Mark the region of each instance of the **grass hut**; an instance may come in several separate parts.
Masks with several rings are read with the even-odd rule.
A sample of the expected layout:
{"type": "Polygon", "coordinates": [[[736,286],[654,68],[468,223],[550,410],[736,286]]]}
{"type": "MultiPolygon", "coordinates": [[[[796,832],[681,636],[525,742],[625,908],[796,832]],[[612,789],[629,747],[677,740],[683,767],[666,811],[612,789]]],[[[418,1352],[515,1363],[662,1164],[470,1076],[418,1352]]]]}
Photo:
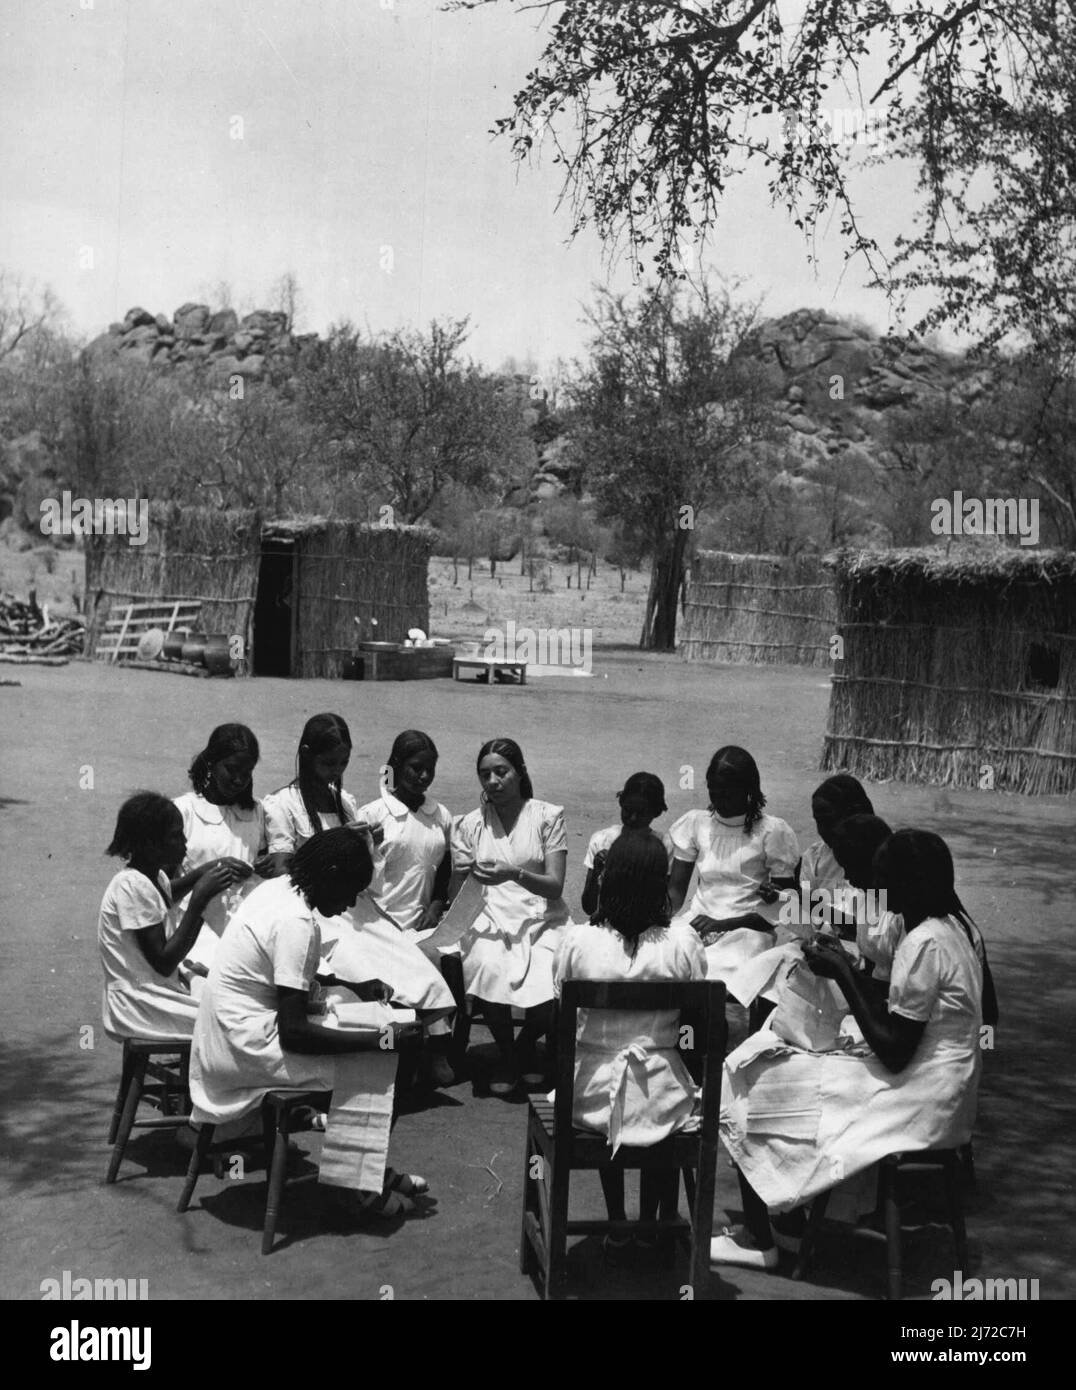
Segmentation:
{"type": "Polygon", "coordinates": [[[264,521],[255,511],[220,511],[156,503],[151,506],[148,543],[132,546],[123,534],[87,537],[86,572],[87,653],[93,655],[106,620],[130,604],[191,599],[202,604],[199,629],[242,638],[247,670],[256,675],[337,678],[361,639],[403,641],[410,627],[428,628],[428,529],[411,526],[385,528],[347,520],[301,517],[264,521]]]}
{"type": "Polygon", "coordinates": [[[832,576],[819,556],[789,557],[740,555],[714,551],[699,551],[692,563],[678,647],[684,660],[737,664],[776,663],[821,666],[830,663],[830,640],[835,631],[836,607],[832,576]]]}
{"type": "Polygon", "coordinates": [[[1076,788],[1076,553],[970,546],[949,553],[937,548],[839,554],[835,561],[839,632],[845,652],[834,676],[822,769],[843,769],[875,781],[890,778],[931,784],[1004,789],[1026,793],[1067,793],[1076,788]]]}

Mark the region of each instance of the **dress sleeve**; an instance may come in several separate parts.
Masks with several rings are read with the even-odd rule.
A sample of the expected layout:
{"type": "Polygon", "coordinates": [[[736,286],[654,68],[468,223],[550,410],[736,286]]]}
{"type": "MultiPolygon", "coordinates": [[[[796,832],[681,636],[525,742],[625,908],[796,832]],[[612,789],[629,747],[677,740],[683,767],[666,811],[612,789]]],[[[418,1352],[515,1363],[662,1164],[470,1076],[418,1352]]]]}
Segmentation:
{"type": "Polygon", "coordinates": [[[268,853],[292,853],[296,848],[296,836],[293,818],[288,807],[288,799],[285,793],[275,793],[265,799],[264,808],[268,853]]]}
{"type": "Polygon", "coordinates": [[[670,827],[668,834],[673,846],[673,859],[694,864],[698,857],[700,849],[695,829],[695,813],[688,811],[670,827]]]}
{"type": "Polygon", "coordinates": [[[320,952],[319,934],[309,921],[301,918],[283,918],[276,923],[271,940],[271,954],[274,986],[307,991],[313,982],[320,952]]]}
{"type": "Polygon", "coordinates": [[[257,829],[257,842],[256,857],[268,852],[268,837],[265,808],[261,800],[255,799],[254,806],[254,816],[257,829]]]}
{"type": "Polygon", "coordinates": [[[600,848],[600,832],[597,832],[591,836],[587,846],[583,861],[583,868],[589,871],[594,867],[595,857],[600,848]]]}
{"type": "Polygon", "coordinates": [[[764,844],[767,868],[771,877],[782,878],[793,878],[800,858],[797,837],[789,825],[778,818],[773,818],[771,825],[767,829],[764,844]]]}
{"type": "Polygon", "coordinates": [[[471,815],[459,817],[452,825],[450,837],[450,846],[454,870],[465,871],[470,870],[474,865],[476,857],[475,850],[475,826],[471,815]]]}
{"type": "Polygon", "coordinates": [[[140,930],[163,923],[167,915],[167,906],[160,892],[140,873],[132,871],[124,876],[116,886],[115,901],[118,924],[121,930],[140,930]]]}
{"type": "Polygon", "coordinates": [[[707,976],[707,958],[699,934],[688,926],[680,934],[680,962],[684,971],[680,978],[690,980],[705,980],[707,976]]]}
{"type": "Polygon", "coordinates": [[[894,956],[889,995],[889,1011],[911,1020],[926,1023],[932,1014],[940,992],[941,983],[940,972],[941,961],[937,943],[934,938],[917,931],[905,937],[894,956]]]}
{"type": "Polygon", "coordinates": [[[546,806],[543,812],[541,827],[541,839],[545,855],[568,850],[563,808],[554,806],[546,806]]]}

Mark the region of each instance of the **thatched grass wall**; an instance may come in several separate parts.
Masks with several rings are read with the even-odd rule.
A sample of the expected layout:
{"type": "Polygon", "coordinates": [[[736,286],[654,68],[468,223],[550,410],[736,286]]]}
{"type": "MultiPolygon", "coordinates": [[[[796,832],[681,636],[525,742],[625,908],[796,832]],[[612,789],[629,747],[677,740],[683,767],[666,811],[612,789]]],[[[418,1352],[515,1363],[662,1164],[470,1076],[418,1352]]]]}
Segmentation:
{"type": "Polygon", "coordinates": [[[296,609],[297,632],[295,677],[340,677],[345,660],[356,652],[358,641],[375,636],[377,640],[402,641],[411,627],[429,628],[428,563],[432,533],[420,525],[386,528],[355,522],[302,518],[266,523],[266,539],[294,539],[297,552],[298,603],[296,609]]]}
{"type": "Polygon", "coordinates": [[[989,786],[1026,793],[1065,793],[1076,789],[1076,553],[970,547],[948,555],[937,549],[841,554],[835,559],[839,633],[844,639],[844,658],[834,676],[822,769],[845,769],[861,777],[969,787],[989,786]]]}
{"type": "Polygon", "coordinates": [[[126,535],[89,535],[86,540],[85,604],[88,621],[86,653],[93,656],[101,629],[110,612],[134,602],[184,598],[202,601],[201,630],[241,636],[249,649],[252,636],[252,616],[258,576],[261,522],[257,511],[225,512],[160,503],[150,503],[148,540],[145,545],[129,545],[126,535]]]}
{"type": "Polygon", "coordinates": [[[678,646],[682,658],[735,664],[776,663],[823,666],[830,663],[830,639],[835,630],[836,606],[832,575],[819,557],[790,558],[731,554],[713,551],[699,551],[692,564],[678,646]]]}

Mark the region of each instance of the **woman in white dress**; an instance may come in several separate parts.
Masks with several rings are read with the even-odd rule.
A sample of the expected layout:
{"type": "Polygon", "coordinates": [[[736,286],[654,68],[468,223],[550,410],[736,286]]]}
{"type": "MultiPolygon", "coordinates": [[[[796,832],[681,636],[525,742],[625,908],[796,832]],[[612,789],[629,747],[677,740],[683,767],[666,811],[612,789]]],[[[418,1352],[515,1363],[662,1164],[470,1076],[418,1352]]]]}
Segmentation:
{"type": "MultiPolygon", "coordinates": [[[[348,911],[320,925],[325,967],[352,978],[380,978],[391,986],[395,1003],[416,1009],[427,1034],[435,1039],[427,1053],[428,1074],[436,1085],[449,1085],[453,1080],[446,1056],[449,1030],[446,1020],[455,1006],[452,993],[436,966],[424,955],[415,941],[379,902],[375,890],[363,890],[348,911]]],[[[351,756],[352,742],[347,723],[337,714],[323,714],[312,717],[303,729],[297,756],[297,775],[293,783],[264,799],[268,847],[278,873],[298,848],[319,832],[344,825],[367,840],[378,876],[385,833],[381,825],[364,817],[353,797],[340,786],[351,756]]]]}
{"type": "Polygon", "coordinates": [[[458,820],[452,838],[453,875],[450,896],[454,898],[469,876],[480,891],[474,921],[460,940],[465,994],[481,1001],[482,1013],[500,1053],[490,1088],[494,1095],[510,1097],[522,1084],[540,1086],[545,1074],[536,1057],[537,1042],[549,1032],[553,997],[553,958],[557,929],[569,920],[562,894],[568,853],[563,808],[536,799],[521,749],[512,739],[498,738],[485,743],[479,751],[476,768],[483,789],[481,806],[458,820]],[[511,1007],[524,1009],[524,1023],[518,1038],[514,1040],[511,1007]]]}
{"type": "MultiPolygon", "coordinates": [[[[622,1144],[646,1148],[693,1123],[698,1092],[678,1049],[679,1017],[677,1011],[639,1012],[581,1010],[578,1017],[573,1106],[574,1123],[607,1136],[612,1158],[622,1144]]],[[[660,839],[648,829],[626,829],[609,847],[601,882],[598,907],[591,923],[566,927],[555,957],[554,984],[558,997],[567,980],[636,981],[685,981],[706,979],[706,960],[698,935],[684,920],[670,925],[666,903],[668,855],[660,839]]],[[[675,1217],[679,1176],[674,1172],[643,1170],[640,1180],[640,1220],[675,1217]]],[[[626,1221],[624,1171],[611,1165],[599,1169],[609,1220],[626,1221]]],[[[633,1242],[606,1237],[605,1249],[611,1256],[633,1242]]]]}
{"type": "MultiPolygon", "coordinates": [[[[620,823],[595,832],[588,843],[583,863],[587,876],[581,898],[583,910],[589,917],[597,908],[601,878],[609,848],[625,829],[650,830],[652,821],[668,811],[662,780],[653,773],[639,772],[628,777],[623,788],[616,796],[622,813],[620,823]]],[[[668,866],[671,871],[675,848],[666,832],[653,832],[658,834],[667,850],[668,866]]]]}
{"type": "MultiPolygon", "coordinates": [[[[843,820],[854,815],[873,815],[873,806],[860,782],[850,774],[838,773],[824,780],[813,792],[811,800],[812,812],[819,838],[804,850],[797,874],[802,901],[810,902],[812,893],[821,889],[830,896],[850,886],[834,854],[833,837],[837,827],[843,820]]],[[[829,920],[823,928],[850,940],[854,935],[854,924],[845,921],[840,910],[827,913],[829,920]]]]}
{"type": "Polygon", "coordinates": [[[793,888],[799,853],[795,834],[786,822],[765,813],[758,766],[746,749],[726,745],[715,752],[706,773],[710,808],[687,812],[669,829],[675,856],[669,883],[670,902],[674,915],[683,915],[700,935],[706,949],[709,977],[728,983],[744,962],[774,946],[780,888],[793,888]],[[683,906],[694,868],[699,869],[696,890],[686,910],[683,906]]]}
{"type": "Polygon", "coordinates": [[[876,853],[875,875],[891,906],[902,914],[906,932],[895,953],[887,1005],[873,997],[837,939],[821,935],[804,948],[812,972],[834,981],[845,997],[866,1042],[859,1051],[802,1052],[764,1028],[751,1036],[725,1060],[721,1135],[739,1170],[746,1226],[713,1238],[711,1262],[771,1269],[778,1263],[769,1211],[787,1212],[867,1169],[892,1152],[959,1147],[969,1141],[975,1117],[980,1064],[983,984],[983,943],[955,893],[952,857],[943,840],[932,832],[905,830],[894,833],[876,853]]]}
{"type": "Polygon", "coordinates": [[[377,960],[377,973],[388,980],[409,965],[426,983],[423,1019],[427,1040],[426,1061],[429,1080],[436,1086],[451,1086],[455,1079],[448,1058],[454,1001],[449,987],[420,950],[421,962],[415,959],[417,947],[432,934],[445,909],[451,874],[450,840],[453,817],[444,806],[427,795],[436,773],[438,751],[431,737],[420,730],[406,730],[396,737],[384,768],[381,796],[359,808],[358,817],[381,837],[368,897],[378,912],[400,935],[385,942],[392,958],[377,960]]]}
{"type": "Polygon", "coordinates": [[[120,808],[108,854],[120,856],[128,862],[112,879],[104,894],[99,914],[98,941],[104,976],[102,1013],[105,1031],[112,1039],[142,1038],[166,1040],[191,1038],[198,1007],[177,970],[202,928],[203,914],[216,895],[236,882],[236,870],[226,862],[210,866],[199,877],[182,913],[173,905],[169,880],[184,858],[186,845],[181,815],[172,802],[155,792],[136,792],[120,808]]]}
{"type": "Polygon", "coordinates": [[[237,877],[233,886],[207,904],[203,928],[184,964],[191,977],[192,993],[197,997],[212,960],[218,942],[234,910],[259,881],[258,870],[268,870],[264,809],[253,796],[252,779],[260,754],[258,742],[251,730],[242,724],[230,723],[214,728],[205,747],[193,760],[188,773],[192,790],[174,799],[182,817],[187,849],[178,879],[172,881],[172,895],[182,909],[184,898],[212,863],[227,863],[237,877]]]}
{"type": "Polygon", "coordinates": [[[256,1110],[267,1092],[278,1087],[333,1092],[319,1165],[319,1183],[333,1191],[348,1214],[362,1218],[398,1216],[414,1209],[412,1197],[429,1190],[424,1178],[397,1173],[386,1166],[398,1050],[418,1040],[415,1025],[389,1023],[368,1029],[327,1028],[309,1018],[308,1007],[315,983],[344,986],[366,1001],[384,1000],[391,991],[380,981],[316,975],[321,951],[319,920],[343,912],[369,883],[373,867],[365,838],[338,827],[311,838],[293,855],[288,874],[259,885],[237,909],[219,946],[200,1004],[193,1040],[190,1079],[194,1124],[235,1122],[256,1110]]]}

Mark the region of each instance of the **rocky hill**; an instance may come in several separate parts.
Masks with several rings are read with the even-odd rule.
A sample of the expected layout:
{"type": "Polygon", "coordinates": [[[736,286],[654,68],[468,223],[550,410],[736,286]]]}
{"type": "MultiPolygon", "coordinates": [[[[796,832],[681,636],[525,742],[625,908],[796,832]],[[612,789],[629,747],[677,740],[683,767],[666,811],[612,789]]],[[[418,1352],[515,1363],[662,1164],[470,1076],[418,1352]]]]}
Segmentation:
{"type": "MultiPolygon", "coordinates": [[[[779,440],[788,486],[806,502],[835,461],[877,476],[886,468],[886,433],[893,413],[946,397],[969,406],[988,388],[989,370],[918,343],[878,334],[822,311],[805,309],[762,324],[745,349],[771,390],[779,414],[779,440]]],[[[86,348],[92,358],[169,368],[200,362],[223,387],[231,379],[287,381],[303,353],[317,346],[317,334],[291,334],[285,313],[262,309],[241,318],[233,311],[191,302],[178,307],[170,318],[136,306],[86,348]]],[[[505,378],[505,389],[516,393],[535,445],[532,477],[507,500],[519,507],[557,496],[576,486],[576,467],[544,396],[523,376],[505,378]]],[[[4,441],[0,473],[0,519],[14,511],[19,525],[29,524],[18,500],[37,496],[29,477],[41,468],[40,447],[32,435],[4,441]]]]}

